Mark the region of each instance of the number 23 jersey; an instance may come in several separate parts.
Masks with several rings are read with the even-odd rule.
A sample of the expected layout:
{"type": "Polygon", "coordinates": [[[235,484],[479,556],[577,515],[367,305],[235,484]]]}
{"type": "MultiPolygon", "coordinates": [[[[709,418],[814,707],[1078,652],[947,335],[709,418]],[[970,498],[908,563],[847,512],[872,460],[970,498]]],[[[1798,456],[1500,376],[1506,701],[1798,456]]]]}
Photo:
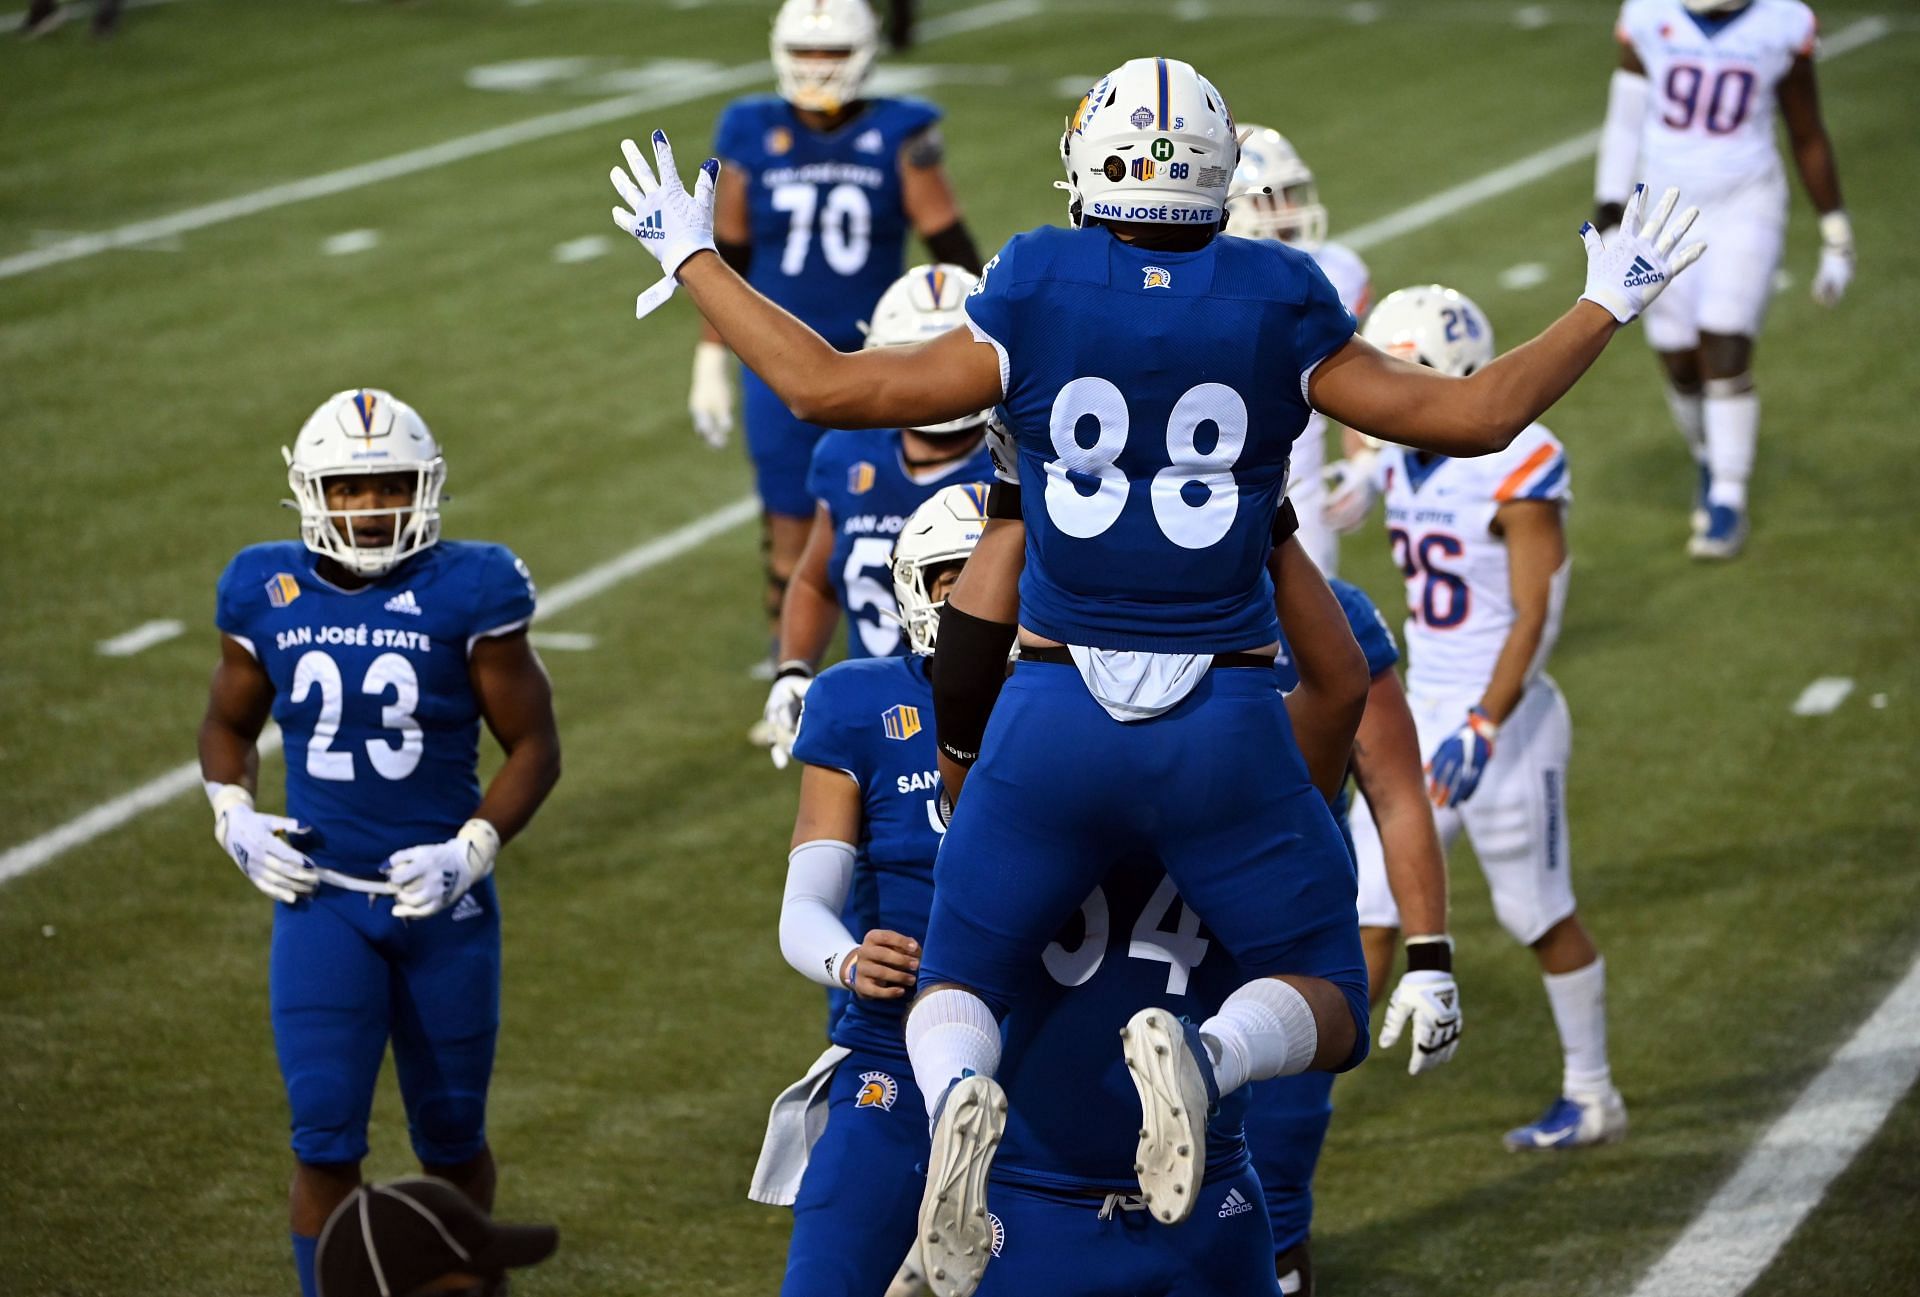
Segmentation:
{"type": "MultiPolygon", "coordinates": [[[[1384,447],[1375,466],[1384,490],[1386,524],[1393,558],[1405,581],[1409,613],[1403,630],[1407,646],[1409,690],[1416,695],[1476,694],[1487,686],[1514,619],[1507,544],[1490,529],[1502,504],[1529,499],[1566,505],[1572,498],[1565,449],[1545,427],[1535,424],[1525,429],[1506,450],[1476,459],[1427,456],[1396,446],[1384,447]]],[[[1528,679],[1542,669],[1558,635],[1566,587],[1566,566],[1556,578],[1547,624],[1528,679]]]]}
{"type": "Polygon", "coordinates": [[[1292,445],[1307,421],[1306,379],[1313,367],[1352,338],[1354,320],[1309,255],[1279,243],[1220,236],[1193,252],[1148,251],[1092,226],[1076,230],[1044,228],[1017,236],[990,262],[966,308],[974,334],[998,350],[1005,393],[1003,411],[1017,445],[1028,547],[1019,600],[1023,625],[1062,642],[1105,649],[1197,653],[1245,649],[1276,641],[1278,628],[1266,563],[1292,445]]]}
{"type": "Polygon", "coordinates": [[[523,628],[533,616],[536,594],[525,565],[503,546],[443,540],[357,591],[333,586],[317,574],[314,555],[298,542],[263,543],[240,551],[218,582],[216,624],[250,650],[274,685],[273,715],[285,736],[287,814],[315,832],[294,843],[318,863],[345,873],[372,877],[395,850],[450,839],[480,802],[477,762],[480,709],[468,675],[468,653],[475,640],[523,628]]]}

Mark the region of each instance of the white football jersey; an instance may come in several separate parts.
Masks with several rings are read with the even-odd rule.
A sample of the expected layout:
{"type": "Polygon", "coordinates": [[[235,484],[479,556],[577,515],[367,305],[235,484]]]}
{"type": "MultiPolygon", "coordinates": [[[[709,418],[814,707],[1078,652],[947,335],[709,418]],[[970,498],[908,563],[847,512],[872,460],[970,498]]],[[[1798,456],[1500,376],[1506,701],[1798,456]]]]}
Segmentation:
{"type": "MultiPolygon", "coordinates": [[[[1320,479],[1328,459],[1327,439],[1328,419],[1314,411],[1296,440],[1290,464],[1288,493],[1300,518],[1299,540],[1325,576],[1337,576],[1339,535],[1326,526],[1321,515],[1324,493],[1320,479]]],[[[1371,305],[1370,271],[1359,255],[1344,245],[1327,241],[1309,250],[1312,257],[1337,292],[1343,305],[1359,319],[1371,305]]]]}
{"type": "Polygon", "coordinates": [[[1648,75],[1651,94],[1641,133],[1640,168],[1655,199],[1668,184],[1680,186],[1685,201],[1723,192],[1757,180],[1785,183],[1774,135],[1775,91],[1797,57],[1814,51],[1816,21],[1812,10],[1800,0],[1757,0],[1727,19],[1693,15],[1679,0],[1625,0],[1615,37],[1635,52],[1648,75]]]}
{"type": "Polygon", "coordinates": [[[1370,273],[1364,260],[1350,248],[1336,242],[1325,242],[1307,251],[1337,291],[1342,304],[1357,317],[1364,316],[1371,303],[1371,288],[1370,273]]]}
{"type": "MultiPolygon", "coordinates": [[[[1535,424],[1526,428],[1504,452],[1477,458],[1430,457],[1396,446],[1384,446],[1376,464],[1384,495],[1386,525],[1394,560],[1405,577],[1409,614],[1404,627],[1410,692],[1415,696],[1478,695],[1487,685],[1514,619],[1507,545],[1490,528],[1499,506],[1515,500],[1571,501],[1569,471],[1564,448],[1545,427],[1535,424]]],[[[1556,574],[1549,618],[1527,680],[1540,673],[1557,638],[1565,596],[1567,567],[1556,574]]]]}

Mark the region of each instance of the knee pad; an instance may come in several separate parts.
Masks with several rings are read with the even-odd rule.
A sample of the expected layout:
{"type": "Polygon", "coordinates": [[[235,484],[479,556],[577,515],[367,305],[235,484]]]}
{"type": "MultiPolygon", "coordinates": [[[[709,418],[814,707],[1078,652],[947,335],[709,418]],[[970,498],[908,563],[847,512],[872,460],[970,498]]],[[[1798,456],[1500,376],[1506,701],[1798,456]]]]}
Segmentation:
{"type": "Polygon", "coordinates": [[[485,1094],[472,1092],[442,1091],[423,1096],[409,1112],[410,1135],[416,1155],[424,1166],[448,1166],[463,1163],[478,1155],[485,1145],[485,1094]]]}
{"type": "Polygon", "coordinates": [[[290,1078],[287,1089],[291,1112],[292,1150],[301,1162],[315,1164],[357,1162],[368,1154],[366,1099],[348,1077],[336,1073],[313,1071],[290,1078]]]}

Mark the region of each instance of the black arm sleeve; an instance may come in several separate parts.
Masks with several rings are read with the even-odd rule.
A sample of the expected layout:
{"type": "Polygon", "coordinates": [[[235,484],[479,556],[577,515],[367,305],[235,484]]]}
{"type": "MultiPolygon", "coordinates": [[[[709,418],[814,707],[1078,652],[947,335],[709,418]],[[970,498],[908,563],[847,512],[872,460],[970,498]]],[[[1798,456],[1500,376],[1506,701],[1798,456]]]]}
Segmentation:
{"type": "Polygon", "coordinates": [[[989,486],[986,514],[987,518],[1019,521],[1023,519],[1021,489],[1020,485],[1007,483],[996,478],[989,486]]]}
{"type": "Polygon", "coordinates": [[[983,263],[973,239],[963,220],[956,220],[951,226],[923,237],[923,242],[937,261],[958,266],[976,275],[981,271],[983,263]]]}
{"type": "Polygon", "coordinates": [[[743,278],[748,277],[752,256],[751,243],[716,240],[716,252],[727,265],[743,278]]]}
{"type": "Polygon", "coordinates": [[[1271,540],[1273,547],[1277,549],[1296,533],[1299,525],[1297,513],[1289,497],[1283,497],[1282,503],[1277,511],[1272,528],[1271,540]]]}
{"type": "Polygon", "coordinates": [[[931,670],[934,700],[936,738],[941,752],[962,766],[970,766],[977,760],[985,727],[1006,675],[1007,661],[1018,627],[1011,623],[997,623],[974,617],[948,604],[942,609],[931,670]]]}

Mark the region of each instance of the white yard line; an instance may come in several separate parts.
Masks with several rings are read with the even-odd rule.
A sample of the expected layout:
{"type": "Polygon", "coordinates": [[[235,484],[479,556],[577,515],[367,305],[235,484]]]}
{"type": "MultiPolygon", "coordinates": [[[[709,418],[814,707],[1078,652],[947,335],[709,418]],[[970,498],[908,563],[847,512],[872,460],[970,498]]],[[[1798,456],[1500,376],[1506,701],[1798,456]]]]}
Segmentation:
{"type": "Polygon", "coordinates": [[[1808,684],[1792,704],[1790,711],[1797,716],[1812,716],[1829,714],[1836,710],[1855,689],[1855,680],[1843,677],[1820,677],[1808,684]]]}
{"type": "Polygon", "coordinates": [[[597,637],[589,633],[532,631],[529,637],[534,647],[559,651],[589,651],[597,647],[597,637]]]}
{"type": "Polygon", "coordinates": [[[1679,1239],[1634,1288],[1631,1297],[1738,1297],[1758,1278],[1860,1150],[1875,1136],[1889,1112],[1920,1076],[1920,960],[1907,973],[1780,1118],[1776,1120],[1679,1239]]]}
{"type": "Polygon", "coordinates": [[[158,619],[146,622],[120,635],[97,642],[96,649],[100,655],[112,657],[128,657],[176,637],[184,632],[184,623],[177,619],[158,619]]]}

